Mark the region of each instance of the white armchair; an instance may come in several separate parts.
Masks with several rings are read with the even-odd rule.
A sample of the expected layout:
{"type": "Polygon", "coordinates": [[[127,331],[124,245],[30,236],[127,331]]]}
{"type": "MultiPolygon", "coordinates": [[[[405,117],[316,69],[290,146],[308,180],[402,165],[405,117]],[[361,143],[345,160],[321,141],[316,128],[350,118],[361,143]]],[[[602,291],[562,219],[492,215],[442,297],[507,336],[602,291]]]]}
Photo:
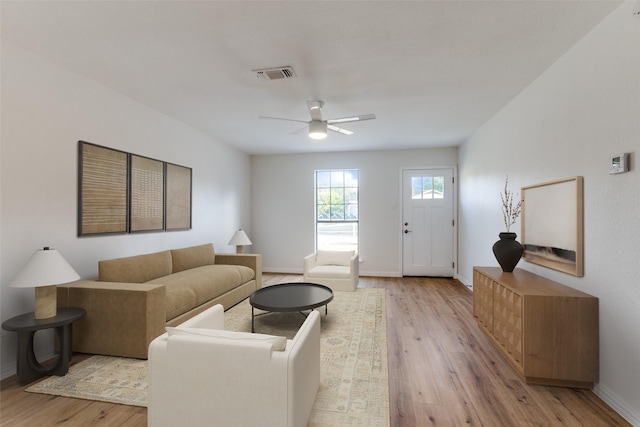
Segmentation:
{"type": "Polygon", "coordinates": [[[194,426],[246,426],[253,425],[283,427],[306,427],[320,383],[320,317],[317,311],[311,312],[292,340],[266,335],[224,331],[224,311],[222,305],[216,305],[155,339],[149,345],[149,383],[148,426],[153,427],[185,425],[194,426]]]}
{"type": "Polygon", "coordinates": [[[303,259],[303,279],[305,282],[318,283],[329,287],[334,291],[355,291],[359,280],[359,255],[353,251],[325,251],[319,250],[307,256],[303,259]]]}

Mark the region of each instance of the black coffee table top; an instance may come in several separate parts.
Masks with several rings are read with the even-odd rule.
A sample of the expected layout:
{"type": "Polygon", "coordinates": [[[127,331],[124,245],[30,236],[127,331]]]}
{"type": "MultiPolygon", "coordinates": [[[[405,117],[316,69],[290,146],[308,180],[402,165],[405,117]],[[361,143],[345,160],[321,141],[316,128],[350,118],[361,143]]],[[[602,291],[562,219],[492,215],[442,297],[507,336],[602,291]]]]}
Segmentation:
{"type": "Polygon", "coordinates": [[[256,291],[250,296],[249,301],[252,306],[259,309],[274,312],[293,312],[313,309],[328,304],[333,298],[333,291],[328,287],[323,285],[311,283],[297,282],[293,283],[286,283],[269,286],[260,289],[256,291]]]}

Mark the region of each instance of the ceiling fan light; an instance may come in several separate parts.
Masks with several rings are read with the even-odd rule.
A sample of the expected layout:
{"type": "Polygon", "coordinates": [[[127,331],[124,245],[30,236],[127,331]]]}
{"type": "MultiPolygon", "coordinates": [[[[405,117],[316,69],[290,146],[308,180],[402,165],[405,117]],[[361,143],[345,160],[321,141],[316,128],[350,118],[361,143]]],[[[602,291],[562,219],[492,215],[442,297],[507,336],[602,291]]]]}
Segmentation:
{"type": "Polygon", "coordinates": [[[313,139],[318,140],[325,139],[327,136],[327,123],[322,121],[313,120],[309,124],[309,137],[313,139]]]}
{"type": "Polygon", "coordinates": [[[327,136],[327,134],[322,132],[310,132],[309,135],[310,138],[316,140],[321,140],[326,138],[327,136]]]}

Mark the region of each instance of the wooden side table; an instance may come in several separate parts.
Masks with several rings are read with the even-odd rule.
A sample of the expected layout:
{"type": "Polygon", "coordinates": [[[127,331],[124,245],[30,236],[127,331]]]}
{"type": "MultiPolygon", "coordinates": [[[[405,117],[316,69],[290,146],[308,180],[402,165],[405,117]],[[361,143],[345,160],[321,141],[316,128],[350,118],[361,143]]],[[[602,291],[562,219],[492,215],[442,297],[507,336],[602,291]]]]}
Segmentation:
{"type": "Polygon", "coordinates": [[[72,323],[86,315],[86,311],[81,308],[58,308],[56,316],[45,319],[36,319],[33,312],[11,318],[2,323],[3,330],[18,332],[17,365],[17,378],[20,383],[28,383],[34,380],[47,375],[54,375],[63,376],[68,372],[72,351],[72,323]],[[54,328],[59,340],[60,348],[57,362],[54,366],[47,368],[43,367],[37,360],[34,353],[33,339],[37,331],[54,328]]]}

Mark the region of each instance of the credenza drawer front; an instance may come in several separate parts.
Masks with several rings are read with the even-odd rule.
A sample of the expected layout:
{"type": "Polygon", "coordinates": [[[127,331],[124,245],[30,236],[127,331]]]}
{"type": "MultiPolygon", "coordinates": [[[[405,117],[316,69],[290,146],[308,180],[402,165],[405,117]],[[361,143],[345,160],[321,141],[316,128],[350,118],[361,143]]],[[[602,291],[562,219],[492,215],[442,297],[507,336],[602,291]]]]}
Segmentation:
{"type": "Polygon", "coordinates": [[[494,322],[493,327],[493,335],[506,351],[519,366],[523,367],[523,341],[522,318],[522,297],[499,283],[493,281],[493,303],[494,309],[493,318],[494,322]]]}
{"type": "Polygon", "coordinates": [[[476,271],[474,274],[474,304],[473,308],[474,312],[474,316],[481,325],[491,333],[493,329],[493,281],[488,277],[481,274],[476,271]]]}

